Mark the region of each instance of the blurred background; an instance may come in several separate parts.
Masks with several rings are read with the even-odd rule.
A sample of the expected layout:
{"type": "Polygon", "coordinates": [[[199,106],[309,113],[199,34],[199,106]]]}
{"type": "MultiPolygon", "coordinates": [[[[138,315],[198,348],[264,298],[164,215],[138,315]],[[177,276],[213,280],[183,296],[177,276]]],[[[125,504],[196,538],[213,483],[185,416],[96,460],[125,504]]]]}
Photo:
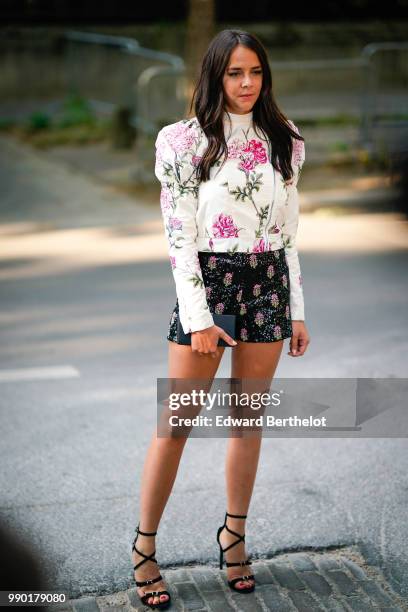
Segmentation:
{"type": "MultiPolygon", "coordinates": [[[[176,297],[159,205],[160,186],[154,175],[155,138],[160,127],[186,117],[200,62],[211,38],[223,28],[240,28],[256,34],[268,50],[276,99],[284,114],[298,126],[305,140],[306,158],[299,184],[301,210],[298,243],[304,283],[306,322],[312,341],[303,359],[289,359],[284,349],[276,376],[306,378],[406,378],[407,327],[408,171],[408,0],[393,0],[379,5],[363,0],[289,5],[262,1],[190,0],[129,5],[105,0],[72,3],[62,0],[2,0],[1,9],[0,66],[0,374],[1,444],[0,505],[3,524],[24,535],[38,552],[49,587],[65,589],[71,597],[111,593],[131,585],[130,543],[137,520],[138,489],[144,457],[155,422],[156,377],[167,377],[167,328],[176,297]]],[[[398,486],[407,468],[406,431],[400,435],[361,439],[266,439],[258,487],[254,493],[254,553],[270,555],[278,550],[361,541],[364,553],[401,595],[408,596],[406,488],[398,486]],[[280,519],[271,541],[268,525],[256,514],[266,501],[280,519]],[[282,515],[282,494],[292,500],[282,515]],[[323,512],[332,519],[326,525],[317,522],[323,512]],[[298,507],[310,508],[303,517],[295,513],[298,507]],[[269,501],[270,490],[281,491],[269,501]]],[[[200,506],[209,486],[222,498],[223,466],[212,458],[223,449],[222,440],[196,440],[187,449],[161,531],[161,566],[211,559],[214,517],[200,506]],[[171,524],[192,524],[207,538],[197,552],[193,530],[174,543],[171,524]]],[[[229,377],[229,354],[225,354],[217,377],[229,377]]]]}
{"type": "MultiPolygon", "coordinates": [[[[108,1],[97,3],[89,1],[75,8],[65,2],[32,0],[3,3],[2,18],[7,24],[3,27],[0,51],[2,63],[0,126],[2,130],[41,148],[61,147],[97,143],[110,144],[110,150],[131,150],[133,165],[115,179],[129,186],[151,182],[153,142],[158,129],[186,114],[200,60],[212,36],[225,26],[247,28],[259,36],[268,51],[274,79],[274,92],[284,112],[308,131],[308,168],[317,163],[358,164],[368,170],[374,161],[383,169],[390,169],[407,141],[407,47],[406,1],[395,0],[380,8],[360,0],[296,8],[297,19],[287,20],[285,6],[271,8],[269,2],[258,2],[249,7],[244,3],[192,0],[137,8],[136,15],[123,4],[115,7],[108,1]]],[[[83,150],[83,163],[91,164],[83,150]]]]}

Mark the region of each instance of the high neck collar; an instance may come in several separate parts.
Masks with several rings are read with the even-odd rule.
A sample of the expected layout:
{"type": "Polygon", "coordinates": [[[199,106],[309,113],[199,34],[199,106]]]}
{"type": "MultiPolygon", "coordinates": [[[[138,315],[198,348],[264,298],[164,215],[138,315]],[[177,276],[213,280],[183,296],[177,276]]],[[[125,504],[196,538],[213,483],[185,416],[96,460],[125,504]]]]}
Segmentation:
{"type": "Polygon", "coordinates": [[[232,127],[237,126],[247,127],[251,125],[253,117],[253,113],[252,109],[249,113],[241,114],[232,113],[228,111],[224,110],[224,122],[228,125],[231,120],[232,127]]]}

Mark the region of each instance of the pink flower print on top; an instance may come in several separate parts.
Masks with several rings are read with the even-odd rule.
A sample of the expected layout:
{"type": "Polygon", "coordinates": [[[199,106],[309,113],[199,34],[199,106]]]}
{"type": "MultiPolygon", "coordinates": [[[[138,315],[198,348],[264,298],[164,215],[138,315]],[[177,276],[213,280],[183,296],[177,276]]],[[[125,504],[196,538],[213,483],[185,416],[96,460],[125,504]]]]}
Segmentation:
{"type": "MultiPolygon", "coordinates": [[[[291,178],[285,181],[285,185],[291,185],[295,183],[297,173],[297,179],[300,175],[300,172],[305,159],[304,150],[304,141],[292,137],[292,144],[293,142],[292,150],[292,154],[291,163],[294,173],[291,178]]],[[[292,129],[299,135],[299,129],[290,121],[292,129]]]]}
{"type": "Polygon", "coordinates": [[[179,219],[175,217],[170,217],[169,220],[169,226],[171,230],[182,230],[182,221],[179,219]]]}
{"type": "Polygon", "coordinates": [[[285,273],[283,276],[282,274],[282,283],[285,288],[287,288],[288,284],[287,283],[287,277],[285,273]]]}
{"type": "Polygon", "coordinates": [[[272,306],[276,308],[279,304],[279,298],[277,294],[275,293],[273,293],[271,297],[271,302],[272,306]]]}
{"type": "Polygon", "coordinates": [[[254,169],[256,165],[261,164],[267,163],[268,159],[265,149],[262,143],[254,139],[250,140],[242,151],[241,162],[238,167],[248,173],[254,169]]]}
{"type": "Polygon", "coordinates": [[[218,303],[215,307],[215,313],[220,314],[222,314],[224,310],[225,306],[223,303],[218,303]]]}
{"type": "Polygon", "coordinates": [[[257,164],[262,164],[267,163],[268,159],[264,144],[254,139],[250,140],[247,146],[244,150],[246,152],[251,151],[257,164]]]}
{"type": "Polygon", "coordinates": [[[255,316],[255,322],[258,326],[262,326],[264,322],[264,316],[262,312],[257,312],[255,316]]]}
{"type": "Polygon", "coordinates": [[[248,154],[243,158],[238,167],[246,172],[247,174],[254,169],[255,165],[252,156],[248,154]]]}
{"type": "Polygon", "coordinates": [[[232,217],[229,215],[225,215],[221,212],[218,216],[214,217],[212,226],[213,232],[215,238],[223,238],[238,237],[238,228],[234,224],[232,217]]]}
{"type": "Polygon", "coordinates": [[[225,286],[227,286],[231,285],[233,273],[229,272],[225,273],[223,281],[225,286]]]}
{"type": "Polygon", "coordinates": [[[296,139],[293,139],[292,161],[292,164],[298,166],[302,165],[303,161],[303,154],[304,142],[300,140],[296,139]]]}
{"type": "Polygon", "coordinates": [[[279,325],[275,325],[274,328],[273,334],[276,339],[280,339],[281,337],[281,329],[279,325]]]}
{"type": "Polygon", "coordinates": [[[168,140],[171,144],[172,148],[179,154],[183,154],[186,150],[190,149],[198,138],[198,134],[197,130],[193,127],[189,127],[184,123],[177,122],[175,125],[170,128],[167,132],[168,136],[168,140]]]}
{"type": "Polygon", "coordinates": [[[247,313],[247,308],[245,304],[243,302],[240,306],[240,315],[243,315],[247,313]]]}
{"type": "Polygon", "coordinates": [[[228,152],[227,157],[230,159],[234,159],[239,158],[241,154],[244,147],[244,144],[240,141],[238,139],[234,139],[228,143],[228,152]]]}
{"type": "Polygon", "coordinates": [[[289,319],[290,317],[290,309],[289,305],[286,305],[285,311],[285,315],[286,319],[289,319]]]}
{"type": "Polygon", "coordinates": [[[248,333],[246,328],[242,328],[240,332],[240,337],[242,341],[247,341],[248,339],[248,333]]]}
{"type": "Polygon", "coordinates": [[[259,241],[254,243],[252,250],[252,252],[263,252],[267,249],[264,247],[266,247],[265,243],[264,238],[261,238],[259,241]]]}
{"type": "Polygon", "coordinates": [[[163,185],[160,195],[160,202],[161,208],[163,215],[167,216],[169,213],[173,208],[172,203],[173,203],[171,191],[170,190],[167,186],[163,185]]]}
{"type": "Polygon", "coordinates": [[[197,167],[199,164],[202,158],[201,156],[193,155],[192,158],[192,165],[195,167],[197,167]]]}
{"type": "Polygon", "coordinates": [[[261,286],[260,284],[255,284],[253,288],[253,295],[255,296],[259,296],[261,292],[260,290],[261,286]]]}
{"type": "Polygon", "coordinates": [[[205,288],[206,298],[209,298],[211,296],[212,288],[213,287],[207,286],[205,288]]]}

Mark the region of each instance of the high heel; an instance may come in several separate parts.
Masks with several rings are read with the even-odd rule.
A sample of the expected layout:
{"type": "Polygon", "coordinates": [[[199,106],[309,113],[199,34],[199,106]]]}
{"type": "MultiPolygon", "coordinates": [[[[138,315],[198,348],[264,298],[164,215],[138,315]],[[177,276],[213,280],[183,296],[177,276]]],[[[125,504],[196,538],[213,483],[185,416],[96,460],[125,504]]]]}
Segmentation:
{"type": "MultiPolygon", "coordinates": [[[[138,595],[142,603],[152,609],[157,609],[161,610],[166,609],[171,605],[171,594],[166,590],[147,592],[142,596],[138,595]],[[168,599],[166,601],[162,601],[156,604],[148,603],[148,599],[151,597],[159,597],[163,594],[167,595],[168,599]]],[[[150,555],[146,555],[136,548],[136,543],[139,533],[144,536],[153,536],[157,534],[157,532],[142,532],[139,528],[140,522],[136,529],[137,534],[133,542],[132,553],[134,551],[145,558],[134,566],[134,571],[147,561],[152,561],[158,564],[154,556],[156,551],[153,551],[150,555]]],[[[137,581],[135,578],[136,586],[140,587],[157,582],[163,579],[160,573],[156,578],[143,581],[137,581]]]]}
{"type": "MultiPolygon", "coordinates": [[[[228,516],[234,518],[246,518],[248,515],[233,515],[226,512],[223,526],[219,527],[217,534],[217,539],[220,549],[220,569],[223,570],[223,559],[224,553],[241,541],[245,542],[245,533],[242,535],[230,529],[229,528],[226,523],[228,516]],[[239,538],[224,549],[222,547],[220,541],[220,534],[224,528],[231,533],[237,536],[239,538]]],[[[234,587],[238,582],[253,579],[255,582],[255,576],[251,574],[231,579],[227,581],[230,588],[236,592],[245,593],[253,592],[255,588],[255,583],[249,587],[241,588],[234,587]]],[[[245,560],[240,562],[230,563],[226,561],[226,567],[251,565],[252,563],[249,557],[245,560]]]]}

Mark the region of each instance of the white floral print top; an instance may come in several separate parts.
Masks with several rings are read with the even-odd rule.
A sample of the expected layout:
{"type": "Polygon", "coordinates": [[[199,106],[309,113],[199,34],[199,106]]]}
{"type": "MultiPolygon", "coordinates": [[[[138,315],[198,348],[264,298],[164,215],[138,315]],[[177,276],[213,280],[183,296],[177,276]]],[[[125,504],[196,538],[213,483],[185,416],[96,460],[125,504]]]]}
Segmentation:
{"type": "MultiPolygon", "coordinates": [[[[284,248],[289,271],[290,289],[290,307],[292,320],[304,320],[304,305],[301,273],[295,239],[298,225],[299,203],[297,184],[305,157],[303,141],[293,139],[292,165],[294,172],[292,180],[285,182],[280,172],[274,169],[270,161],[267,139],[254,131],[251,112],[241,115],[224,111],[224,128],[228,151],[227,161],[222,165],[222,158],[211,167],[209,180],[198,185],[194,170],[207,146],[207,139],[196,117],[181,120],[162,128],[157,134],[155,173],[161,184],[161,208],[179,306],[180,321],[185,333],[201,330],[213,325],[213,318],[209,310],[197,251],[230,252],[260,252],[284,248]]],[[[295,131],[300,133],[294,123],[290,122],[295,131]]]]}

